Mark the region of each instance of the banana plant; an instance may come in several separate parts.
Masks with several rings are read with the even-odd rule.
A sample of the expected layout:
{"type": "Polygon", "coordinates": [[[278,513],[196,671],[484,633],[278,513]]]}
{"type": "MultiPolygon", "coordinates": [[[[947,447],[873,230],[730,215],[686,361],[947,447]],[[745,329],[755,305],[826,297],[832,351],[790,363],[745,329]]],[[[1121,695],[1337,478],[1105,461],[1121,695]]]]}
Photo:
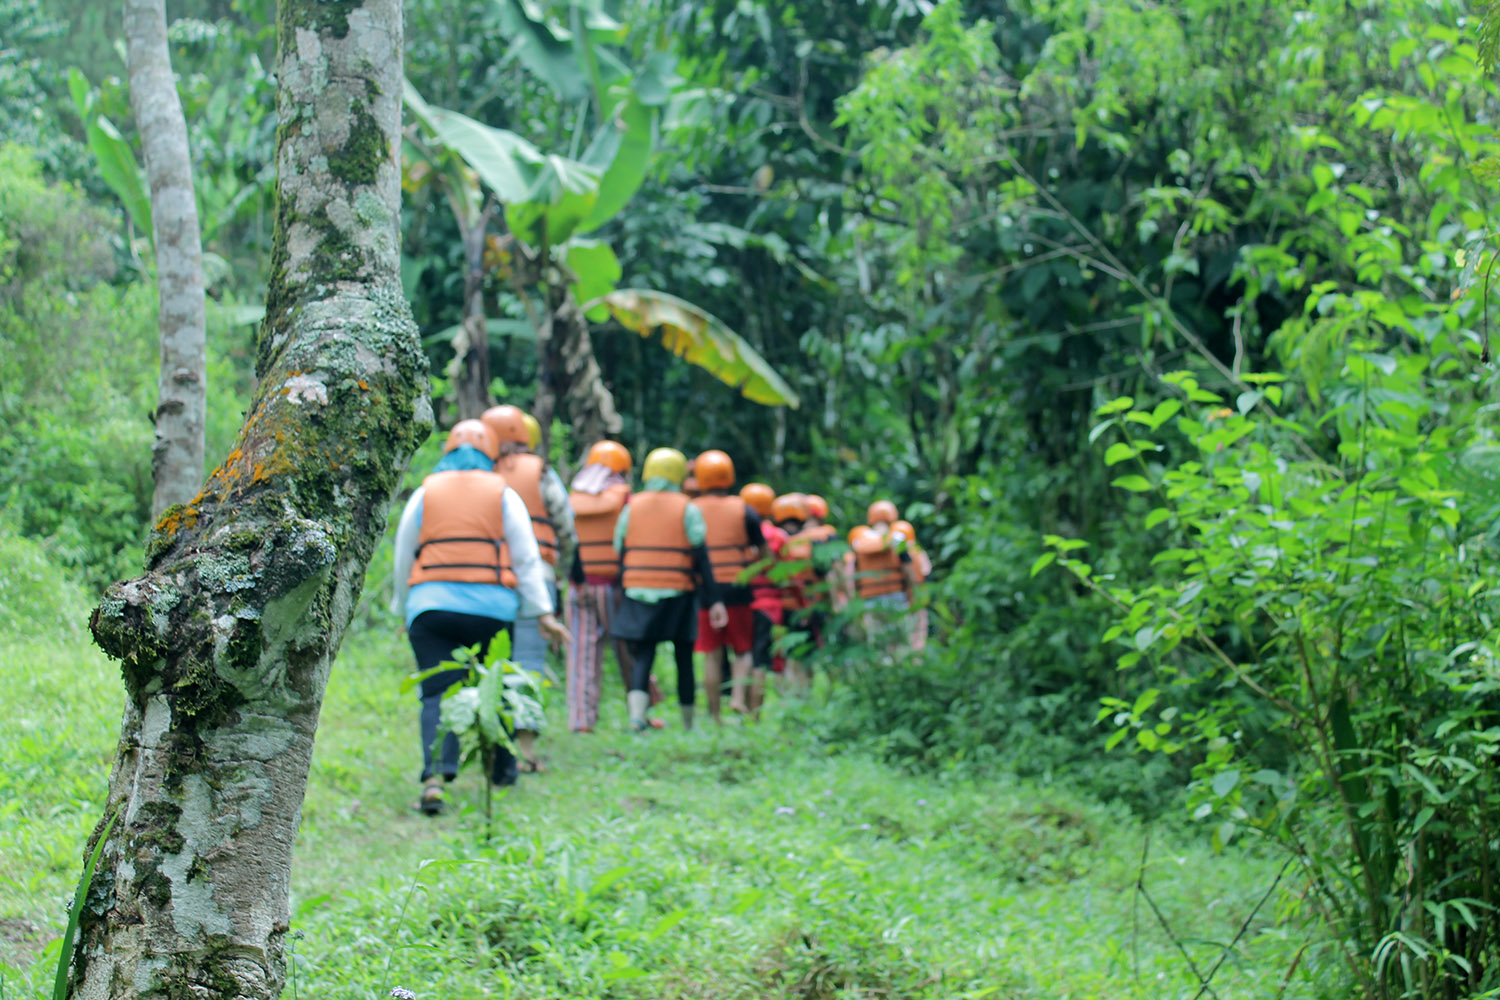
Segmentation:
{"type": "Polygon", "coordinates": [[[69,71],[69,88],[77,113],[83,123],[89,149],[93,155],[101,177],[121,201],[135,230],[150,240],[154,239],[151,217],[150,199],[143,173],[139,167],[130,144],[113,123],[100,109],[97,93],[81,70],[75,67],[69,71]]]}
{"type": "MultiPolygon", "coordinates": [[[[620,328],[655,340],[760,404],[798,406],[797,396],[753,348],[726,325],[690,303],[650,289],[616,289],[623,270],[612,246],[591,235],[617,215],[641,186],[658,144],[663,116],[672,117],[693,94],[677,94],[672,57],[658,52],[632,71],[607,43],[620,38],[623,28],[594,6],[582,1],[568,5],[567,25],[547,19],[538,5],[527,0],[496,0],[502,24],[522,65],[565,101],[589,102],[598,123],[590,135],[574,135],[576,158],[544,152],[519,135],[427,103],[408,80],[405,98],[414,123],[407,133],[407,187],[440,183],[457,219],[469,262],[461,356],[487,355],[480,291],[488,226],[503,222],[503,233],[487,245],[525,307],[536,338],[541,381],[533,409],[547,434],[559,399],[563,400],[579,441],[619,434],[622,422],[593,353],[588,322],[615,320],[620,328]]],[[[479,359],[465,364],[468,384],[488,387],[488,376],[479,359]]]]}

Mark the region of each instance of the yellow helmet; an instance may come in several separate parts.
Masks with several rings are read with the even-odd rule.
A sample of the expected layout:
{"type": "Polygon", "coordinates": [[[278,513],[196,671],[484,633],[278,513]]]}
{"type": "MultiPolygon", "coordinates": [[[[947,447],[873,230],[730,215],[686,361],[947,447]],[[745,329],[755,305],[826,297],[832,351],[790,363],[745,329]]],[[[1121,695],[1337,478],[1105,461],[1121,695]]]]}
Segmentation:
{"type": "Polygon", "coordinates": [[[526,427],[529,435],[529,447],[534,450],[540,446],[542,437],[541,427],[539,421],[529,413],[522,412],[522,420],[526,427]]]}
{"type": "Polygon", "coordinates": [[[681,485],[686,475],[687,460],[683,453],[674,448],[656,448],[648,454],[642,468],[642,479],[647,480],[663,477],[675,485],[681,485]]]}

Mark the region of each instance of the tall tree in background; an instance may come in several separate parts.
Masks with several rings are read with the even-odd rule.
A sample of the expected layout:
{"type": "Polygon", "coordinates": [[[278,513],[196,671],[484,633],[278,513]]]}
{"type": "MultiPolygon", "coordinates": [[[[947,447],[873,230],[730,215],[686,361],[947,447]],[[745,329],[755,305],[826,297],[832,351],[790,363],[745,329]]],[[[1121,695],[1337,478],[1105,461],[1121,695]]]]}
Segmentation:
{"type": "Polygon", "coordinates": [[[202,482],[205,446],[206,376],[205,309],[202,250],[186,124],[170,60],[164,0],[124,0],[124,25],[128,57],[131,107],[141,135],[151,203],[151,223],[156,251],[160,339],[160,375],[155,421],[153,518],[158,518],[169,505],[190,500],[202,482]]]}
{"type": "Polygon", "coordinates": [[[362,587],[367,561],[385,525],[390,499],[414,447],[431,429],[425,362],[399,279],[400,123],[403,0],[281,0],[278,18],[278,209],[266,316],[257,345],[257,392],[235,446],[192,502],[170,507],[154,528],[144,576],[112,587],[92,617],[94,639],[122,664],[127,700],[105,814],[94,837],[101,859],[81,911],[69,995],[93,997],[278,997],[285,981],[289,866],[320,707],[333,658],[362,587]]]}

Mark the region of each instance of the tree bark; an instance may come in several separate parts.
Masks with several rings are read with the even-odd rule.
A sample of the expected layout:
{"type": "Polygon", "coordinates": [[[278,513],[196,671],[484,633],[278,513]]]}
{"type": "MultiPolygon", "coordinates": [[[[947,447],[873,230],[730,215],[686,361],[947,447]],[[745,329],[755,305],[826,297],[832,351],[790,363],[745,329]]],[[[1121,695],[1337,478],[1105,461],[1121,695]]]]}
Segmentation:
{"type": "Polygon", "coordinates": [[[460,419],[476,419],[493,404],[489,391],[490,381],[489,351],[483,293],[485,239],[491,212],[488,206],[462,234],[466,264],[462,323],[464,339],[458,361],[457,383],[455,387],[460,419]]]}
{"type": "Polygon", "coordinates": [[[191,503],[170,507],[153,528],[144,576],[113,586],[92,616],[93,637],[122,667],[127,700],[104,816],[118,815],[83,905],[69,996],[93,998],[276,998],[284,985],[290,863],[329,668],[362,586],[365,570],[410,454],[431,428],[425,359],[400,286],[398,245],[402,0],[281,0],[278,19],[278,211],[266,316],[257,344],[257,392],[235,446],[191,503]]]}
{"type": "Polygon", "coordinates": [[[605,438],[617,438],[624,428],[612,392],[606,384],[592,347],[587,318],[565,284],[558,282],[544,285],[543,292],[548,311],[538,331],[539,386],[533,410],[543,429],[543,449],[550,448],[550,424],[560,403],[566,412],[575,442],[582,447],[605,438]]]}
{"type": "Polygon", "coordinates": [[[203,480],[206,395],[205,305],[201,239],[196,208],[186,124],[170,61],[164,0],[124,0],[124,25],[127,45],[130,103],[141,136],[150,195],[159,302],[160,368],[153,451],[154,488],[152,514],[155,520],[171,504],[185,502],[195,494],[203,480]]]}

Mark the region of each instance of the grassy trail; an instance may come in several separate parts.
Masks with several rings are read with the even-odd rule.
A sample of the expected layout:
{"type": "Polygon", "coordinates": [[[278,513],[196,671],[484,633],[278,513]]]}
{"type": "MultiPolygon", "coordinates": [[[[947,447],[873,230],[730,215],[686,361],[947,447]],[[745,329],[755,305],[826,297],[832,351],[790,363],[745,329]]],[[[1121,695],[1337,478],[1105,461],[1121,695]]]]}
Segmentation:
{"type": "MultiPolygon", "coordinates": [[[[294,980],[289,997],[381,997],[398,985],[427,998],[507,997],[794,998],[877,997],[1194,997],[1199,984],[1134,889],[1144,829],[1131,817],[1052,789],[996,778],[984,784],[900,776],[857,754],[827,757],[784,712],[754,727],[665,731],[639,738],[624,734],[618,684],[605,692],[610,716],[596,737],[574,737],[555,729],[543,748],[552,770],[497,798],[494,838],[485,844],[476,775],[461,775],[452,813],[434,821],[415,815],[415,702],[397,690],[410,653],[393,632],[352,635],[334,672],[319,735],[293,878],[294,980]]],[[[118,719],[119,682],[112,667],[76,633],[59,645],[26,644],[0,636],[0,674],[10,680],[20,708],[19,736],[0,747],[0,946],[7,998],[43,995],[51,965],[85,834],[96,817],[118,719]]],[[[1201,969],[1213,965],[1275,875],[1276,863],[1237,850],[1218,857],[1188,834],[1157,833],[1146,873],[1153,896],[1201,969]]],[[[1279,922],[1275,900],[1258,915],[1212,984],[1218,997],[1274,997],[1302,937],[1295,922],[1279,922]]],[[[1284,996],[1318,996],[1295,978],[1284,996]]],[[[548,711],[560,720],[560,696],[548,711]]]]}

